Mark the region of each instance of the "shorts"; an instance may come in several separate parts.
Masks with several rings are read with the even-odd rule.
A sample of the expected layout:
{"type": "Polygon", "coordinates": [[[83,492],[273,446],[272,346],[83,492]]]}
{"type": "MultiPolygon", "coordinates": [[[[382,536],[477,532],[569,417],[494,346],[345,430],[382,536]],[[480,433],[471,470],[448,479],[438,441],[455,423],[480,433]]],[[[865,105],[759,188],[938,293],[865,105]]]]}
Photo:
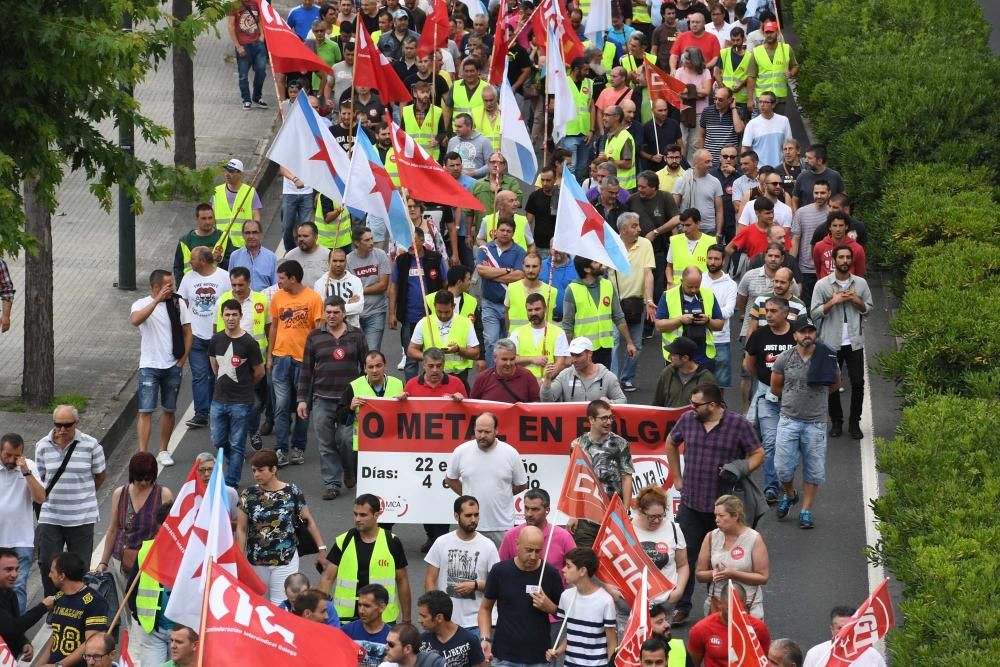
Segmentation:
{"type": "Polygon", "coordinates": [[[138,413],[151,413],[157,410],[158,402],[164,412],[174,412],[181,383],[183,372],[182,367],[173,366],[165,369],[149,368],[140,368],[138,378],[138,413]]]}
{"type": "Polygon", "coordinates": [[[825,481],[825,462],[827,447],[827,426],[825,422],[803,422],[782,415],[779,419],[775,439],[775,448],[774,463],[778,479],[782,483],[791,482],[801,458],[803,468],[802,477],[803,482],[819,485],[825,481]]]}

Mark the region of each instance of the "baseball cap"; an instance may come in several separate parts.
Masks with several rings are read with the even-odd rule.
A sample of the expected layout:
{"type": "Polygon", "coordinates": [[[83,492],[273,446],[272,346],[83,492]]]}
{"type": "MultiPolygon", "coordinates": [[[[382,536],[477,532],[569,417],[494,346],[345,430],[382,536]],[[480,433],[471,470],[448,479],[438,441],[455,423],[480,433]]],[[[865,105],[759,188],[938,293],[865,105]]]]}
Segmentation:
{"type": "Polygon", "coordinates": [[[800,317],[795,320],[792,324],[792,328],[793,332],[798,332],[807,329],[817,329],[816,325],[807,317],[800,317]]]}
{"type": "Polygon", "coordinates": [[[586,351],[593,351],[593,345],[590,339],[586,337],[576,337],[569,343],[569,350],[570,354],[580,354],[586,351]]]}
{"type": "Polygon", "coordinates": [[[405,18],[409,19],[409,14],[405,10],[401,9],[396,9],[392,14],[392,18],[396,19],[399,18],[405,18]]]}
{"type": "Polygon", "coordinates": [[[693,357],[697,351],[697,344],[691,339],[685,336],[679,336],[672,341],[667,347],[668,351],[679,356],[684,356],[693,357]]]}
{"type": "Polygon", "coordinates": [[[779,29],[777,22],[772,20],[768,20],[763,23],[761,28],[763,32],[777,32],[779,29]]]}
{"type": "Polygon", "coordinates": [[[243,172],[244,166],[241,160],[234,158],[229,160],[224,167],[226,170],[237,171],[243,172]]]}

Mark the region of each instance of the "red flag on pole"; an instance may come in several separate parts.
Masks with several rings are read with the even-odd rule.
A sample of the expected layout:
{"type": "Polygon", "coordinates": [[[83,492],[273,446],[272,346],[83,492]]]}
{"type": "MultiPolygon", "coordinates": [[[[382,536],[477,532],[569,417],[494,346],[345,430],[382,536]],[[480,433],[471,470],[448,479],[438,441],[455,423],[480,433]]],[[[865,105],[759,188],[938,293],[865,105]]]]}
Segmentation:
{"type": "Polygon", "coordinates": [[[438,49],[446,47],[451,29],[447,6],[444,0],[433,0],[432,11],[428,13],[419,39],[416,52],[418,56],[426,56],[438,49]]]}
{"type": "Polygon", "coordinates": [[[178,492],[168,516],[157,533],[152,546],[141,566],[142,571],[148,574],[167,588],[173,589],[178,571],[205,492],[205,487],[197,473],[197,462],[192,467],[186,480],[178,492]]]}
{"type": "Polygon", "coordinates": [[[215,667],[273,667],[277,665],[299,665],[305,667],[318,667],[356,665],[364,656],[364,650],[339,629],[299,617],[276,606],[247,588],[224,569],[212,562],[205,598],[199,636],[202,654],[199,664],[215,667]]]}
{"type": "Polygon", "coordinates": [[[358,43],[356,47],[356,52],[354,68],[354,85],[378,89],[380,101],[385,105],[408,102],[413,98],[399,77],[388,58],[376,47],[362,21],[358,21],[358,43]]]}
{"type": "Polygon", "coordinates": [[[488,77],[489,83],[496,86],[501,85],[506,68],[509,53],[508,32],[505,27],[507,20],[507,0],[501,0],[496,25],[496,30],[491,55],[488,77]]]}
{"type": "Polygon", "coordinates": [[[648,568],[644,568],[640,589],[638,604],[633,607],[627,624],[624,631],[615,660],[616,667],[641,667],[641,645],[650,635],[649,605],[648,596],[648,568]]]}
{"type": "Polygon", "coordinates": [[[748,615],[735,591],[734,587],[728,586],[728,634],[729,656],[728,663],[729,667],[767,667],[768,663],[766,653],[749,619],[748,615]]]}
{"type": "Polygon", "coordinates": [[[579,443],[575,443],[571,451],[568,464],[564,478],[557,509],[569,517],[586,519],[595,523],[601,523],[608,508],[609,501],[603,485],[598,479],[588,455],[579,443]]]}
{"type": "Polygon", "coordinates": [[[889,579],[885,579],[865,601],[846,624],[841,629],[832,643],[830,657],[825,667],[848,667],[863,653],[870,648],[894,626],[894,613],[887,586],[889,579]]]}
{"type": "Polygon", "coordinates": [[[416,199],[468,209],[481,211],[485,210],[484,205],[459,183],[418,144],[397,125],[392,120],[391,115],[387,113],[386,120],[390,127],[393,146],[400,182],[416,199]]]}
{"type": "Polygon", "coordinates": [[[642,547],[635,533],[625,507],[619,496],[615,494],[609,503],[608,508],[595,537],[594,549],[599,559],[602,580],[617,586],[630,607],[634,607],[639,595],[644,567],[649,571],[649,597],[654,599],[669,592],[674,587],[663,573],[655,567],[642,547]]]}
{"type": "Polygon", "coordinates": [[[260,16],[266,44],[274,70],[280,73],[321,71],[333,75],[333,70],[321,58],[303,43],[284,21],[267,0],[260,0],[260,16]]]}
{"type": "Polygon", "coordinates": [[[644,67],[650,99],[662,99],[681,111],[688,107],[682,103],[681,95],[686,91],[687,85],[651,63],[647,61],[644,67]]]}
{"type": "Polygon", "coordinates": [[[559,36],[565,63],[569,65],[575,57],[583,57],[585,49],[582,42],[559,4],[562,0],[543,0],[531,17],[534,40],[543,55],[547,53],[547,45],[548,24],[553,23],[553,32],[559,36]]]}

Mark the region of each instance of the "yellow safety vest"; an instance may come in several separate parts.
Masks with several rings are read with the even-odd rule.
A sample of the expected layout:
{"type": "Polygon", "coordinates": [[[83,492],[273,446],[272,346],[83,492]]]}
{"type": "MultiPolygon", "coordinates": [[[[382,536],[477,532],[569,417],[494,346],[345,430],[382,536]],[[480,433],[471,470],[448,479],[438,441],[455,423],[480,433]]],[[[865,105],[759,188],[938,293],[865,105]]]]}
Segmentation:
{"type": "MultiPolygon", "coordinates": [[[[634,56],[627,54],[620,58],[620,64],[625,70],[627,74],[631,74],[632,71],[637,70],[639,66],[636,62],[634,56]]],[[[645,61],[655,65],[657,60],[654,54],[647,52],[645,55],[645,61]]]]}
{"type": "Polygon", "coordinates": [[[633,17],[632,15],[633,25],[638,22],[639,23],[652,24],[652,19],[649,7],[644,0],[636,0],[633,4],[632,9],[633,17]]]}
{"type": "Polygon", "coordinates": [[[215,187],[213,207],[217,224],[224,232],[230,221],[234,219],[238,221],[233,224],[228,236],[235,247],[240,248],[244,246],[244,241],[242,233],[242,222],[253,219],[253,204],[256,193],[254,188],[246,184],[242,184],[236,194],[234,204],[240,208],[234,212],[228,201],[225,183],[215,187]]]}
{"type": "MultiPolygon", "coordinates": [[[[461,306],[457,314],[468,319],[471,323],[475,324],[475,312],[478,305],[478,300],[470,294],[466,293],[462,294],[461,306]]],[[[429,312],[434,314],[435,299],[437,291],[427,294],[425,301],[429,312]]]]}
{"type": "Polygon", "coordinates": [[[495,122],[490,121],[484,106],[472,111],[474,126],[484,137],[489,139],[494,151],[500,151],[501,118],[498,112],[495,122]]]}
{"type": "MultiPolygon", "coordinates": [[[[268,297],[262,292],[251,291],[251,296],[253,312],[253,326],[251,334],[261,349],[262,358],[266,360],[266,352],[268,344],[267,335],[265,330],[269,304],[268,297]]],[[[222,317],[222,306],[227,300],[236,298],[230,289],[217,300],[218,312],[216,327],[219,331],[223,331],[225,327],[222,317]]]]}
{"type": "Polygon", "coordinates": [[[687,655],[683,640],[675,638],[672,638],[669,643],[669,649],[668,667],[685,667],[687,664],[687,655]]]}
{"type": "Polygon", "coordinates": [[[402,118],[405,132],[418,144],[429,152],[439,149],[431,147],[431,141],[437,137],[442,112],[439,106],[431,105],[425,114],[423,125],[417,121],[413,103],[402,108],[402,118]]]}
{"type": "MultiPolygon", "coordinates": [[[[516,342],[519,356],[530,357],[541,355],[543,346],[548,363],[555,363],[555,346],[561,329],[551,324],[547,326],[543,337],[536,344],[532,326],[528,324],[512,330],[512,336],[516,342]]],[[[525,367],[537,378],[541,378],[545,368],[536,364],[530,364],[525,367]]]]}
{"type": "MultiPolygon", "coordinates": [[[[521,247],[526,251],[528,250],[528,245],[525,231],[529,225],[526,216],[515,213],[513,217],[515,226],[513,237],[513,242],[521,247]]],[[[498,220],[498,215],[494,213],[483,218],[486,223],[486,241],[489,242],[493,240],[493,235],[496,229],[498,220]]]]}
{"type": "Polygon", "coordinates": [[[636,186],[636,168],[637,154],[634,139],[626,127],[622,127],[617,134],[608,138],[605,147],[605,153],[611,160],[622,160],[622,154],[626,145],[630,143],[632,146],[632,151],[631,166],[627,169],[618,168],[618,177],[620,186],[630,191],[635,190],[636,186]]]}
{"type": "MultiPolygon", "coordinates": [[[[375,398],[379,396],[372,388],[368,381],[366,376],[363,375],[350,383],[355,397],[362,398],[375,398]]],[[[385,380],[385,389],[382,395],[383,398],[392,398],[402,393],[404,389],[403,382],[394,376],[386,375],[385,380]]],[[[358,452],[359,430],[359,422],[358,415],[360,408],[355,409],[355,420],[353,426],[353,451],[358,452]]]]}
{"type": "MultiPolygon", "coordinates": [[[[667,311],[668,318],[678,317],[682,314],[681,293],[681,286],[675,286],[665,292],[667,311]]],[[[681,326],[671,331],[662,333],[662,350],[664,359],[669,363],[670,355],[668,345],[680,335],[681,326]]],[[[710,318],[714,307],[714,295],[710,288],[700,288],[700,294],[706,316],[710,318]]],[[[713,335],[707,335],[705,356],[710,359],[714,359],[716,355],[713,335]]]]}
{"type": "MultiPolygon", "coordinates": [[[[463,317],[459,314],[453,314],[451,327],[445,340],[442,341],[438,325],[440,321],[434,314],[426,316],[422,319],[424,350],[433,347],[443,348],[453,343],[461,347],[466,347],[469,331],[472,326],[471,322],[467,317],[463,317]]],[[[473,360],[465,358],[457,353],[445,353],[444,372],[456,374],[473,367],[473,360]]]]}
{"type": "Polygon", "coordinates": [[[773,62],[767,51],[765,45],[759,45],[752,51],[758,70],[755,82],[755,94],[758,98],[763,92],[771,91],[780,101],[788,97],[788,82],[785,75],[790,62],[790,48],[788,44],[779,42],[776,46],[773,62]]]}
{"type": "Polygon", "coordinates": [[[670,236],[670,248],[672,252],[672,262],[674,281],[680,280],[683,272],[686,267],[693,265],[697,266],[704,274],[707,270],[707,252],[709,247],[716,244],[715,237],[703,233],[697,242],[693,255],[689,250],[687,235],[682,234],[670,236]]]}
{"type": "Polygon", "coordinates": [[[394,148],[389,148],[384,159],[384,166],[395,188],[399,188],[399,182],[398,167],[394,150],[394,148]]]}
{"type": "MultiPolygon", "coordinates": [[[[720,61],[722,64],[722,77],[723,85],[732,91],[734,87],[746,81],[748,68],[751,54],[745,53],[738,66],[734,68],[733,63],[732,47],[728,47],[720,51],[720,61]]],[[[734,94],[734,99],[737,103],[744,104],[748,101],[748,95],[745,87],[734,94]]]]}
{"type": "MultiPolygon", "coordinates": [[[[509,304],[508,313],[510,329],[529,324],[526,306],[526,300],[529,293],[522,280],[508,285],[508,296],[509,304]]],[[[543,282],[537,292],[542,295],[546,302],[547,318],[549,322],[553,321],[555,301],[558,294],[558,289],[543,282]]]]}
{"type": "MultiPolygon", "coordinates": [[[[147,634],[152,634],[156,626],[156,616],[160,608],[161,595],[163,588],[159,582],[149,575],[140,570],[136,596],[136,611],[140,625],[147,634]]],[[[155,540],[151,539],[143,542],[137,556],[137,566],[143,564],[155,540]]]]}
{"type": "MultiPolygon", "coordinates": [[[[354,618],[357,599],[358,577],[358,564],[356,542],[362,538],[356,533],[345,550],[344,543],[348,533],[345,532],[336,538],[336,545],[343,551],[333,591],[333,603],[340,619],[354,618]]],[[[399,606],[396,594],[395,563],[388,546],[388,535],[392,535],[386,529],[380,528],[373,549],[369,564],[369,584],[382,584],[387,589],[390,602],[382,614],[382,620],[386,623],[393,623],[399,616],[399,606]]]]}
{"type": "Polygon", "coordinates": [[[602,64],[606,72],[609,72],[615,66],[615,57],[617,54],[617,48],[616,44],[606,38],[602,53],[602,64]]]}
{"type": "Polygon", "coordinates": [[[573,337],[585,336],[591,340],[595,350],[610,348],[614,346],[612,311],[613,287],[609,280],[601,278],[599,282],[599,304],[595,303],[587,286],[576,282],[570,283],[567,288],[573,295],[575,306],[575,315],[573,331],[573,337]]]}
{"type": "Polygon", "coordinates": [[[481,80],[470,98],[463,79],[458,79],[452,88],[452,123],[454,131],[455,120],[456,116],[461,113],[467,113],[471,115],[474,110],[482,107],[483,105],[481,94],[487,83],[481,80]]]}
{"type": "Polygon", "coordinates": [[[319,234],[317,241],[320,246],[330,249],[337,248],[342,248],[352,243],[352,221],[346,206],[342,207],[341,214],[334,220],[329,222],[325,221],[320,199],[318,197],[314,220],[319,234]]]}
{"type": "Polygon", "coordinates": [[[591,105],[593,90],[593,81],[589,78],[582,79],[579,86],[570,78],[569,83],[577,112],[576,118],[566,125],[566,136],[585,135],[591,132],[591,105]]]}

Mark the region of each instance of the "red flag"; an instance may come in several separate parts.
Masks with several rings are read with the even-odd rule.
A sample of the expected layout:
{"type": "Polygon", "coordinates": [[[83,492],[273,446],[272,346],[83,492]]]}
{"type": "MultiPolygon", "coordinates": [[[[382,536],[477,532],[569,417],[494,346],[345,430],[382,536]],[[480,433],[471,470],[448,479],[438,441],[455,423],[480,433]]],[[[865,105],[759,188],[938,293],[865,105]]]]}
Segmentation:
{"type": "Polygon", "coordinates": [[[579,443],[574,443],[564,478],[557,509],[570,517],[586,519],[595,523],[601,523],[609,504],[605,490],[595,473],[590,458],[579,443]]]}
{"type": "Polygon", "coordinates": [[[238,580],[213,562],[204,600],[199,635],[200,640],[198,664],[216,667],[273,667],[277,665],[297,665],[305,667],[318,667],[356,665],[365,655],[364,650],[341,630],[311,620],[307,620],[279,608],[247,588],[238,580]]]}
{"type": "Polygon", "coordinates": [[[832,644],[830,657],[825,667],[848,667],[863,653],[870,648],[894,626],[894,613],[887,587],[888,579],[885,579],[858,609],[848,622],[842,627],[832,644]]]}
{"type": "Polygon", "coordinates": [[[497,28],[492,48],[488,78],[489,83],[497,86],[501,84],[505,73],[509,50],[508,35],[506,28],[508,4],[506,0],[501,0],[496,24],[497,28]]]}
{"type": "Polygon", "coordinates": [[[280,73],[321,71],[333,75],[333,70],[320,57],[304,44],[288,26],[267,0],[260,0],[260,13],[266,46],[269,53],[274,71],[280,73]]]}
{"type": "Polygon", "coordinates": [[[462,186],[418,144],[397,125],[393,122],[391,117],[387,112],[386,119],[390,126],[394,152],[399,175],[400,183],[409,190],[412,195],[421,200],[473,210],[485,211],[484,205],[462,186]]]}
{"type": "Polygon", "coordinates": [[[417,56],[423,56],[429,55],[438,49],[446,47],[451,29],[447,6],[443,0],[433,0],[432,11],[427,14],[417,47],[417,56]]]}
{"type": "Polygon", "coordinates": [[[648,61],[644,63],[644,67],[650,99],[662,99],[681,111],[688,107],[682,103],[681,95],[686,91],[687,85],[648,61]]]}
{"type": "Polygon", "coordinates": [[[663,573],[652,563],[639,542],[620,496],[614,494],[594,540],[594,549],[599,558],[601,579],[618,587],[630,607],[634,607],[640,590],[643,569],[647,568],[649,572],[649,597],[654,599],[669,592],[674,587],[663,573]]]}
{"type": "Polygon", "coordinates": [[[129,637],[128,630],[123,628],[122,631],[121,642],[119,651],[120,655],[118,663],[119,667],[135,667],[135,662],[129,652],[129,637]]]}
{"type": "Polygon", "coordinates": [[[0,667],[18,667],[18,657],[13,654],[4,640],[0,636],[0,667]]]}
{"type": "Polygon", "coordinates": [[[648,569],[644,569],[641,584],[638,604],[634,606],[623,634],[615,660],[616,667],[641,667],[641,645],[650,635],[649,605],[648,598],[648,569]]]}
{"type": "Polygon", "coordinates": [[[362,21],[358,20],[358,33],[354,70],[354,86],[368,87],[378,90],[380,101],[385,105],[408,102],[413,98],[399,77],[388,58],[376,47],[362,21]]]}
{"type": "Polygon", "coordinates": [[[169,514],[156,535],[152,546],[141,566],[142,571],[148,574],[167,588],[173,589],[177,572],[180,566],[186,546],[204,495],[205,488],[197,473],[197,462],[192,467],[186,480],[178,492],[169,514]]]}
{"type": "Polygon", "coordinates": [[[565,63],[569,66],[574,58],[583,56],[585,50],[583,44],[562,8],[560,0],[543,0],[532,16],[533,39],[543,55],[547,52],[547,25],[552,22],[554,33],[559,36],[565,63]]]}
{"type": "Polygon", "coordinates": [[[751,624],[748,615],[735,591],[734,587],[728,586],[729,591],[728,600],[728,632],[729,658],[728,663],[729,667],[767,667],[769,663],[765,652],[754,629],[751,624]]]}

